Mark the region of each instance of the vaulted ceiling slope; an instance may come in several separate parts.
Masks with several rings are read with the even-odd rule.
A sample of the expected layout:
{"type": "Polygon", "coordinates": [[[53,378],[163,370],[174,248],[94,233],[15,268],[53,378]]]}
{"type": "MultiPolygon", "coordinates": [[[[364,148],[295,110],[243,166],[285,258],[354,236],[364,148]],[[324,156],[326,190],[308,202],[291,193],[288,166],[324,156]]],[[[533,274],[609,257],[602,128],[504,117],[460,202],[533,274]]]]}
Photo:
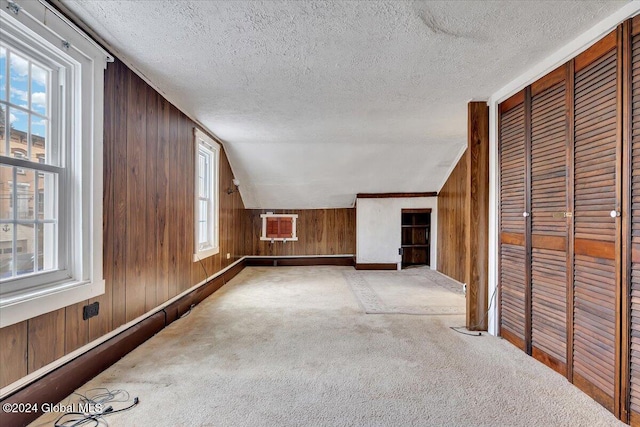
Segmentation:
{"type": "Polygon", "coordinates": [[[357,192],[415,192],[438,191],[466,141],[466,102],[485,98],[625,4],[621,1],[327,1],[112,1],[62,0],[63,4],[141,72],[174,103],[224,141],[246,208],[319,208],[352,206],[357,192]]]}

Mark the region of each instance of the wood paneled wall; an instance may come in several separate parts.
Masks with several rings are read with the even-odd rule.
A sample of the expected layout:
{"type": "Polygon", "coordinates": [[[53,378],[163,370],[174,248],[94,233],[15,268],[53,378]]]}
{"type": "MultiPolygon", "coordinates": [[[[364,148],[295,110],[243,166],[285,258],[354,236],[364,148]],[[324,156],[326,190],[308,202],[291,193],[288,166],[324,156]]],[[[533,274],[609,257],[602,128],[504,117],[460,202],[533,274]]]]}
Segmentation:
{"type": "Polygon", "coordinates": [[[296,255],[318,255],[355,254],[355,247],[356,219],[355,208],[337,209],[289,210],[269,210],[269,212],[298,214],[297,225],[297,231],[298,241],[292,242],[278,242],[260,241],[262,222],[260,215],[268,210],[247,210],[245,218],[247,223],[245,237],[245,246],[249,254],[271,256],[296,255]]]}
{"type": "Polygon", "coordinates": [[[463,155],[438,194],[438,232],[437,269],[442,273],[463,283],[466,279],[466,252],[465,235],[467,224],[466,216],[467,170],[467,150],[463,155]]]}
{"type": "Polygon", "coordinates": [[[104,274],[107,292],[94,300],[82,302],[8,327],[0,329],[0,386],[5,386],[15,381],[147,312],[204,279],[205,271],[209,276],[227,266],[245,254],[243,246],[245,211],[239,193],[227,194],[226,189],[232,186],[232,172],[223,150],[220,163],[220,254],[203,260],[201,264],[192,262],[194,239],[194,163],[193,122],[161,96],[122,63],[117,60],[108,66],[105,76],[104,164],[104,274]],[[94,301],[101,303],[99,315],[87,321],[81,319],[84,304],[94,301]]]}

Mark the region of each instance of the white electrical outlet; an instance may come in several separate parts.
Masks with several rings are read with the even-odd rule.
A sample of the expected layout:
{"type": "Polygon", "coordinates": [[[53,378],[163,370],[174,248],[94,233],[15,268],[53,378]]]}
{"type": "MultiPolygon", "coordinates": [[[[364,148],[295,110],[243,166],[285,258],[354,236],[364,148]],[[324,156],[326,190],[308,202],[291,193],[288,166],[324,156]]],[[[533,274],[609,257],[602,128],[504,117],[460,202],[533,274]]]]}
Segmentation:
{"type": "Polygon", "coordinates": [[[465,282],[462,286],[463,290],[463,292],[466,296],[466,290],[467,286],[465,282]]]}
{"type": "Polygon", "coordinates": [[[226,259],[230,259],[231,258],[231,254],[229,253],[226,254],[226,259]]]}

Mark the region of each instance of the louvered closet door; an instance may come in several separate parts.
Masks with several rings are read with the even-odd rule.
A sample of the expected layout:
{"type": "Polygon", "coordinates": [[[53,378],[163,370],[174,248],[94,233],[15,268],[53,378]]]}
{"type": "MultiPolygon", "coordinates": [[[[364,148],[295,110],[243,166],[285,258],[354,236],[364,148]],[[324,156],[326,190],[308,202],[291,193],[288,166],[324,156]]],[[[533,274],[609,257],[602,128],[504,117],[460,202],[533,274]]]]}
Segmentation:
{"type": "Polygon", "coordinates": [[[616,306],[617,278],[616,245],[619,241],[616,232],[616,218],[609,215],[618,205],[617,160],[616,153],[618,145],[617,66],[616,36],[615,32],[575,59],[574,102],[574,207],[573,358],[573,383],[610,410],[614,411],[616,364],[616,306]]]}
{"type": "Polygon", "coordinates": [[[523,102],[518,101],[524,98],[521,93],[501,104],[500,123],[500,242],[500,332],[503,337],[524,350],[526,337],[525,328],[525,219],[523,215],[525,208],[525,119],[523,102]]]}
{"type": "Polygon", "coordinates": [[[566,376],[567,274],[567,196],[567,147],[568,131],[566,115],[566,75],[567,67],[561,67],[532,86],[531,113],[531,212],[532,226],[531,279],[532,301],[531,313],[532,319],[532,355],[562,374],[566,376]]]}
{"type": "Polygon", "coordinates": [[[630,140],[631,146],[631,171],[626,172],[631,174],[630,184],[631,188],[631,264],[630,291],[631,297],[630,301],[631,315],[630,321],[629,388],[629,407],[632,425],[640,425],[640,33],[640,17],[634,19],[631,45],[631,136],[630,140]]]}

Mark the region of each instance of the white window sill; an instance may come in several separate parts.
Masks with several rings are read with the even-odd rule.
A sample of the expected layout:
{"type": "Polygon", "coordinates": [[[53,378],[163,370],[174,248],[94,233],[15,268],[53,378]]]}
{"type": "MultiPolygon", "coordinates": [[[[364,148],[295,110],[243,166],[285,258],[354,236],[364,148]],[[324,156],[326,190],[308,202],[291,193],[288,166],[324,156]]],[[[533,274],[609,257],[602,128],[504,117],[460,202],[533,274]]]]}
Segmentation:
{"type": "Polygon", "coordinates": [[[103,279],[95,282],[68,282],[54,287],[50,287],[46,289],[38,289],[22,293],[18,295],[9,295],[0,297],[0,328],[8,326],[64,307],[102,295],[105,291],[105,283],[103,279]]]}
{"type": "Polygon", "coordinates": [[[215,247],[207,250],[200,251],[193,256],[193,262],[197,262],[205,259],[209,257],[217,254],[220,252],[219,247],[215,247]]]}

